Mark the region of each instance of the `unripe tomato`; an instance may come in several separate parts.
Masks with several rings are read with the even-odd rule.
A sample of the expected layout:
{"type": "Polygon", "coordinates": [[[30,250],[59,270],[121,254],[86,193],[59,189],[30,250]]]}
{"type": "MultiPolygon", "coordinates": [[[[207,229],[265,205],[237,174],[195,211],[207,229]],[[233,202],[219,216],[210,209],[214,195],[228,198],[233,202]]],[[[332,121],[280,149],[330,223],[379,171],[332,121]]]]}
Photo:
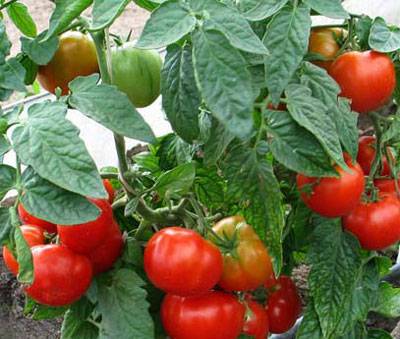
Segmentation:
{"type": "Polygon", "coordinates": [[[244,305],[239,302],[235,296],[221,292],[211,291],[203,295],[187,297],[183,297],[169,294],[164,298],[161,309],[161,316],[163,325],[170,338],[177,339],[236,339],[240,334],[244,323],[245,309],[244,305]]]}
{"type": "Polygon", "coordinates": [[[362,202],[347,216],[343,218],[343,224],[344,228],[356,236],[360,242],[363,249],[370,250],[382,250],[394,244],[400,240],[400,200],[391,195],[380,195],[380,199],[375,202],[362,202]]]}
{"type": "Polygon", "coordinates": [[[275,333],[277,334],[287,332],[295,323],[301,312],[301,300],[296,287],[292,280],[286,276],[280,276],[275,286],[275,290],[268,296],[268,302],[266,308],[271,333],[275,333]]]}
{"type": "MultiPolygon", "coordinates": [[[[383,195],[385,194],[389,194],[394,196],[397,197],[397,195],[395,181],[394,179],[375,179],[374,182],[375,187],[378,188],[379,192],[383,195]]],[[[398,187],[400,187],[400,179],[398,179],[398,187]]]]}
{"type": "Polygon", "coordinates": [[[309,177],[299,174],[297,176],[297,187],[301,194],[301,198],[310,209],[323,216],[332,218],[347,215],[358,205],[365,186],[364,174],[358,162],[352,163],[350,158],[345,155],[345,159],[350,171],[349,173],[338,166],[334,167],[339,174],[339,178],[333,177],[317,178],[309,177]]]}
{"type": "Polygon", "coordinates": [[[54,94],[57,87],[60,87],[64,96],[69,93],[68,83],[79,76],[87,76],[100,71],[99,70],[96,51],[94,43],[90,37],[79,32],[66,32],[60,36],[59,46],[55,54],[49,64],[39,67],[38,80],[42,87],[48,91],[54,94]]]}
{"type": "Polygon", "coordinates": [[[148,277],[153,284],[160,289],[166,292],[184,296],[200,294],[206,292],[215,286],[221,277],[223,264],[221,253],[217,247],[204,239],[197,233],[192,230],[176,227],[169,227],[163,229],[152,236],[147,245],[144,254],[144,267],[148,277]]]}
{"type": "MultiPolygon", "coordinates": [[[[38,226],[28,225],[24,225],[20,227],[21,232],[29,247],[34,247],[32,246],[40,245],[45,243],[44,231],[45,230],[38,226]]],[[[19,267],[18,263],[11,251],[5,246],[3,248],[3,257],[5,264],[10,271],[16,276],[18,275],[19,267]]]]}
{"type": "Polygon", "coordinates": [[[18,206],[18,213],[21,220],[24,224],[26,224],[38,226],[42,228],[49,233],[56,233],[57,231],[57,226],[54,224],[44,220],[37,218],[34,216],[28,213],[22,204],[20,203],[18,206]]]}
{"type": "Polygon", "coordinates": [[[106,271],[110,269],[121,254],[123,246],[123,241],[122,234],[118,225],[114,220],[111,228],[104,241],[104,242],[87,255],[87,256],[91,262],[93,269],[93,274],[96,275],[106,271]]]}
{"type": "Polygon", "coordinates": [[[332,65],[333,61],[340,49],[338,41],[344,38],[347,32],[340,28],[332,28],[334,27],[322,28],[318,28],[312,29],[310,36],[309,43],[309,52],[314,54],[318,54],[329,60],[325,61],[312,61],[312,63],[324,69],[329,70],[330,66],[332,65]]]}
{"type": "Polygon", "coordinates": [[[126,93],[134,106],[139,108],[148,106],[155,101],[160,94],[160,82],[161,76],[162,60],[158,52],[154,50],[144,50],[135,48],[133,43],[127,43],[122,46],[115,49],[112,53],[112,72],[113,76],[112,81],[121,91],[126,93]]]}
{"type": "MultiPolygon", "coordinates": [[[[251,226],[246,223],[243,217],[239,216],[235,216],[221,219],[213,228],[214,232],[222,238],[229,238],[233,243],[232,251],[226,251],[224,254],[223,275],[218,283],[224,290],[231,291],[246,291],[255,289],[264,284],[266,280],[270,277],[273,271],[271,259],[265,246],[251,226]]],[[[211,236],[214,242],[216,237],[211,236]]]]}
{"type": "MultiPolygon", "coordinates": [[[[364,136],[359,139],[359,150],[357,158],[357,161],[360,165],[363,170],[365,175],[369,175],[373,161],[374,161],[376,153],[376,138],[373,136],[364,136]]],[[[386,156],[382,156],[382,165],[381,176],[389,176],[391,172],[386,156]]]]}
{"type": "Polygon", "coordinates": [[[111,205],[114,201],[115,195],[114,189],[111,183],[108,179],[103,179],[103,184],[108,194],[108,200],[111,205]]]}
{"type": "Polygon", "coordinates": [[[365,113],[376,110],[383,106],[391,97],[396,86],[396,78],[394,65],[391,59],[387,55],[372,51],[360,52],[353,51],[344,54],[337,58],[330,68],[329,73],[341,87],[341,96],[351,99],[353,110],[360,113],[365,113]]]}
{"type": "Polygon", "coordinates": [[[104,199],[90,199],[89,200],[100,208],[101,212],[100,216],[94,221],[76,225],[57,225],[57,228],[61,243],[76,253],[87,254],[91,252],[99,246],[105,239],[114,222],[112,208],[108,201],[104,199]]]}
{"type": "Polygon", "coordinates": [[[92,277],[92,268],[89,260],[84,256],[75,253],[64,246],[60,245],[40,245],[32,248],[33,263],[34,269],[34,279],[33,284],[26,288],[26,292],[32,299],[41,304],[52,306],[61,306],[68,305],[78,300],[86,291],[90,285],[92,277]]]}
{"type": "Polygon", "coordinates": [[[243,333],[248,335],[254,337],[254,339],[263,339],[267,338],[269,331],[269,325],[268,316],[263,306],[256,302],[251,300],[247,300],[247,305],[249,309],[246,315],[245,323],[243,329],[243,333]]]}

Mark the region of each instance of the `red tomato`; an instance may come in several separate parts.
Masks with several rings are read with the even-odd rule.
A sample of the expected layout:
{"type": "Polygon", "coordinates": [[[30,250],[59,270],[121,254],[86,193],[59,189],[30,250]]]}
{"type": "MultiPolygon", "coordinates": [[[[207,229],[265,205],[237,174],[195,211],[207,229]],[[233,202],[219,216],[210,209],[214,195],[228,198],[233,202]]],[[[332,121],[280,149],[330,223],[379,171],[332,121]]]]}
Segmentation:
{"type": "Polygon", "coordinates": [[[57,225],[58,233],[62,244],[66,246],[74,252],[82,254],[87,254],[91,252],[101,244],[102,244],[114,222],[112,208],[108,201],[103,199],[90,199],[89,200],[100,208],[101,212],[100,216],[95,220],[90,222],[77,225],[68,226],[62,225],[57,225]]]}
{"type": "Polygon", "coordinates": [[[367,250],[380,250],[384,249],[400,240],[400,200],[391,195],[381,195],[380,200],[376,202],[362,202],[347,216],[343,220],[344,228],[354,234],[358,239],[362,247],[367,250]]]}
{"type": "Polygon", "coordinates": [[[254,339],[264,339],[268,337],[269,327],[268,316],[263,306],[256,302],[248,299],[247,303],[249,310],[246,316],[245,323],[243,329],[243,333],[248,335],[254,337],[254,339]]]}
{"type": "MultiPolygon", "coordinates": [[[[22,234],[28,245],[30,247],[43,244],[45,243],[44,231],[41,227],[30,225],[24,225],[20,227],[22,234]]],[[[16,276],[18,275],[19,266],[17,261],[10,250],[5,246],[3,248],[3,257],[5,264],[10,271],[16,276]]]]}
{"type": "Polygon", "coordinates": [[[110,204],[112,204],[114,200],[115,196],[114,188],[112,186],[111,182],[107,179],[103,179],[103,183],[106,190],[108,194],[108,200],[110,204]]]}
{"type": "MultiPolygon", "coordinates": [[[[375,179],[374,182],[375,188],[376,186],[379,190],[379,192],[383,194],[387,193],[395,196],[396,198],[397,196],[396,188],[395,184],[395,180],[393,179],[375,179]]],[[[400,179],[398,179],[398,185],[400,188],[400,179]]]]}
{"type": "Polygon", "coordinates": [[[116,222],[113,222],[112,227],[106,237],[103,243],[87,255],[92,264],[93,270],[94,275],[104,272],[108,270],[112,267],[114,263],[119,257],[121,253],[123,246],[123,241],[122,234],[118,225],[116,222]]]}
{"type": "Polygon", "coordinates": [[[18,206],[18,213],[21,220],[24,224],[26,224],[38,226],[42,228],[49,233],[56,233],[57,231],[57,226],[54,224],[38,218],[28,213],[21,203],[18,206]]]}
{"type": "Polygon", "coordinates": [[[221,292],[211,291],[207,293],[199,296],[183,297],[169,294],[164,298],[161,309],[161,316],[163,325],[168,335],[174,339],[236,339],[240,334],[244,324],[245,309],[244,305],[239,302],[235,296],[221,292]]]}
{"type": "MultiPolygon", "coordinates": [[[[246,291],[255,289],[264,284],[267,279],[271,276],[273,271],[271,258],[266,247],[255,232],[251,226],[246,223],[243,217],[239,216],[234,216],[225,218],[216,223],[213,228],[214,232],[222,238],[227,238],[235,242],[232,251],[224,252],[223,275],[218,283],[225,291],[246,291]]],[[[212,238],[215,242],[215,238],[212,238]]]]}
{"type": "MultiPolygon", "coordinates": [[[[373,136],[364,136],[359,139],[359,150],[357,158],[357,161],[360,165],[363,170],[365,175],[369,175],[371,168],[373,162],[376,154],[376,138],[373,136]]],[[[391,172],[386,156],[383,156],[382,161],[382,165],[381,176],[389,176],[391,172]]]]}
{"type": "Polygon", "coordinates": [[[338,166],[334,167],[339,174],[338,178],[333,177],[319,178],[307,177],[300,174],[297,175],[297,186],[301,194],[301,198],[310,209],[319,214],[326,217],[337,217],[347,215],[356,207],[359,202],[364,189],[364,174],[359,164],[357,163],[352,164],[351,159],[346,156],[345,160],[350,169],[349,173],[338,166]]]}
{"type": "Polygon", "coordinates": [[[295,323],[301,312],[301,300],[299,296],[295,285],[289,277],[285,276],[280,276],[275,287],[275,290],[269,295],[266,309],[268,316],[269,324],[271,333],[283,333],[288,331],[295,323]]]}
{"type": "Polygon", "coordinates": [[[86,76],[98,72],[99,70],[95,45],[90,36],[77,32],[70,31],[60,35],[59,46],[53,58],[47,65],[39,67],[38,76],[38,80],[42,87],[51,93],[55,93],[55,89],[59,86],[62,90],[62,94],[64,95],[68,94],[68,83],[78,76],[86,76]]]}
{"type": "Polygon", "coordinates": [[[185,296],[205,293],[216,285],[222,275],[223,265],[222,255],[217,247],[204,239],[197,233],[192,230],[176,227],[168,227],[156,233],[149,241],[144,253],[144,267],[148,277],[153,284],[165,292],[185,296]]]}
{"type": "Polygon", "coordinates": [[[360,113],[365,113],[376,110],[383,106],[391,97],[396,85],[396,78],[394,65],[391,59],[387,55],[373,51],[360,52],[352,51],[344,54],[337,58],[330,68],[329,73],[341,87],[341,95],[352,100],[352,109],[360,113]]]}
{"type": "Polygon", "coordinates": [[[334,59],[337,55],[340,49],[340,47],[337,41],[338,39],[340,40],[347,36],[347,31],[340,28],[331,27],[327,28],[313,28],[310,35],[309,44],[309,53],[319,54],[329,60],[323,61],[312,61],[312,63],[327,70],[328,70],[332,64],[334,59]]]}
{"type": "Polygon", "coordinates": [[[64,246],[60,245],[40,245],[32,248],[34,271],[34,281],[32,285],[26,288],[26,293],[38,303],[51,306],[61,306],[68,305],[78,300],[86,291],[91,283],[92,275],[92,268],[90,262],[86,257],[73,252],[64,246]]]}

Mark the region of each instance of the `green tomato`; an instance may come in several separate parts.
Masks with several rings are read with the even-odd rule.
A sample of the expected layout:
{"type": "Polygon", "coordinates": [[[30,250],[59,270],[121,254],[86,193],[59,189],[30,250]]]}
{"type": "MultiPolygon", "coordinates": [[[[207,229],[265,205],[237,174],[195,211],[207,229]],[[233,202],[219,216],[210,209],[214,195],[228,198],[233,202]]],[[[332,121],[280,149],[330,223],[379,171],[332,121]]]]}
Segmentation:
{"type": "Polygon", "coordinates": [[[135,107],[144,107],[148,106],[154,102],[160,94],[160,80],[161,76],[162,60],[158,52],[154,50],[144,50],[135,48],[132,43],[128,43],[113,50],[112,55],[112,66],[113,82],[121,91],[126,93],[135,107]]]}

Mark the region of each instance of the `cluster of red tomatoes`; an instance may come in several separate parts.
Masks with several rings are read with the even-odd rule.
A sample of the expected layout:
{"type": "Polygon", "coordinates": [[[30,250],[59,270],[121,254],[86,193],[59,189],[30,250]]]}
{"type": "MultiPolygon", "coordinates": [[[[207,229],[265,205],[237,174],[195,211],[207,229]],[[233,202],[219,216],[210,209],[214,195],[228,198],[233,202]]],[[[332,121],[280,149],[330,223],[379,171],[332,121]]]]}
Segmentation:
{"type": "MultiPolygon", "coordinates": [[[[364,176],[369,176],[376,153],[377,142],[374,136],[367,136],[359,138],[359,150],[357,162],[353,162],[347,154],[344,158],[350,170],[344,170],[336,166],[339,178],[313,178],[298,174],[297,183],[302,198],[308,207],[320,215],[327,217],[342,217],[344,228],[354,234],[359,240],[363,248],[369,250],[380,250],[392,245],[400,240],[400,201],[397,195],[395,180],[390,178],[389,160],[383,155],[380,166],[381,170],[379,174],[387,178],[374,180],[374,186],[379,192],[377,197],[362,196],[365,188],[365,181],[364,176]]],[[[348,52],[341,55],[334,60],[316,63],[326,69],[339,85],[341,89],[341,95],[350,99],[353,110],[363,114],[376,110],[386,103],[391,97],[396,85],[395,69],[392,61],[387,55],[372,51],[364,52],[348,52]]],[[[328,59],[334,59],[339,50],[337,38],[346,34],[344,30],[332,28],[313,29],[310,40],[310,51],[321,55],[328,59]]],[[[395,160],[389,149],[387,153],[391,156],[393,164],[395,160]]]]}
{"type": "MultiPolygon", "coordinates": [[[[33,216],[26,211],[21,203],[18,207],[19,216],[24,225],[20,227],[22,234],[32,251],[34,271],[34,279],[32,284],[26,287],[25,291],[32,299],[41,304],[52,306],[59,306],[68,305],[79,299],[86,291],[90,285],[93,275],[109,270],[120,255],[123,247],[123,238],[119,227],[113,217],[111,203],[114,198],[114,192],[109,180],[103,180],[109,196],[109,200],[103,199],[88,199],[100,209],[100,216],[94,221],[77,225],[56,225],[40,219],[33,216]],[[57,233],[60,244],[45,243],[48,237],[54,238],[57,233]]],[[[18,263],[12,253],[7,247],[3,247],[3,257],[6,265],[13,274],[17,275],[19,270],[18,263]]]]}
{"type": "Polygon", "coordinates": [[[149,241],[144,253],[144,267],[150,281],[157,287],[166,293],[161,308],[161,318],[167,334],[174,339],[236,339],[242,332],[258,339],[265,338],[269,332],[276,333],[284,333],[293,326],[301,311],[301,302],[294,284],[289,277],[283,276],[276,280],[273,273],[271,259],[265,246],[254,231],[242,217],[236,216],[223,219],[210,229],[208,241],[192,230],[176,227],[165,228],[155,234],[149,241]],[[252,294],[253,290],[264,288],[267,293],[267,300],[265,305],[256,301],[252,294]]]}

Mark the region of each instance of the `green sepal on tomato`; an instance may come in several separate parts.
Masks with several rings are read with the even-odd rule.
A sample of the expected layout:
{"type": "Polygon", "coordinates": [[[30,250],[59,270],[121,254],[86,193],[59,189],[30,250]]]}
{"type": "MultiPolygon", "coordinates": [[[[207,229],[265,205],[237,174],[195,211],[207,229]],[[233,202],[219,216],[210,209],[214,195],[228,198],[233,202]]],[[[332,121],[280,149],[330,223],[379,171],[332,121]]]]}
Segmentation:
{"type": "Polygon", "coordinates": [[[154,50],[146,50],[135,48],[133,43],[129,42],[121,46],[115,48],[112,52],[112,78],[113,82],[118,88],[122,92],[126,93],[133,105],[139,108],[148,106],[156,100],[160,94],[162,60],[158,52],[154,50]]]}
{"type": "Polygon", "coordinates": [[[364,191],[365,184],[364,173],[360,166],[357,162],[353,162],[349,156],[345,154],[345,160],[350,170],[345,170],[336,165],[335,168],[338,173],[339,177],[330,177],[318,178],[310,177],[300,174],[297,175],[297,185],[301,198],[308,207],[315,212],[323,216],[332,218],[344,216],[350,213],[358,204],[364,191]]]}
{"type": "Polygon", "coordinates": [[[268,278],[273,274],[272,262],[266,247],[255,232],[251,226],[247,224],[244,218],[240,216],[231,216],[223,219],[216,223],[213,229],[213,234],[210,234],[210,238],[220,247],[223,253],[224,262],[223,267],[223,273],[218,283],[220,287],[227,291],[246,291],[253,290],[263,285],[268,278]]]}

